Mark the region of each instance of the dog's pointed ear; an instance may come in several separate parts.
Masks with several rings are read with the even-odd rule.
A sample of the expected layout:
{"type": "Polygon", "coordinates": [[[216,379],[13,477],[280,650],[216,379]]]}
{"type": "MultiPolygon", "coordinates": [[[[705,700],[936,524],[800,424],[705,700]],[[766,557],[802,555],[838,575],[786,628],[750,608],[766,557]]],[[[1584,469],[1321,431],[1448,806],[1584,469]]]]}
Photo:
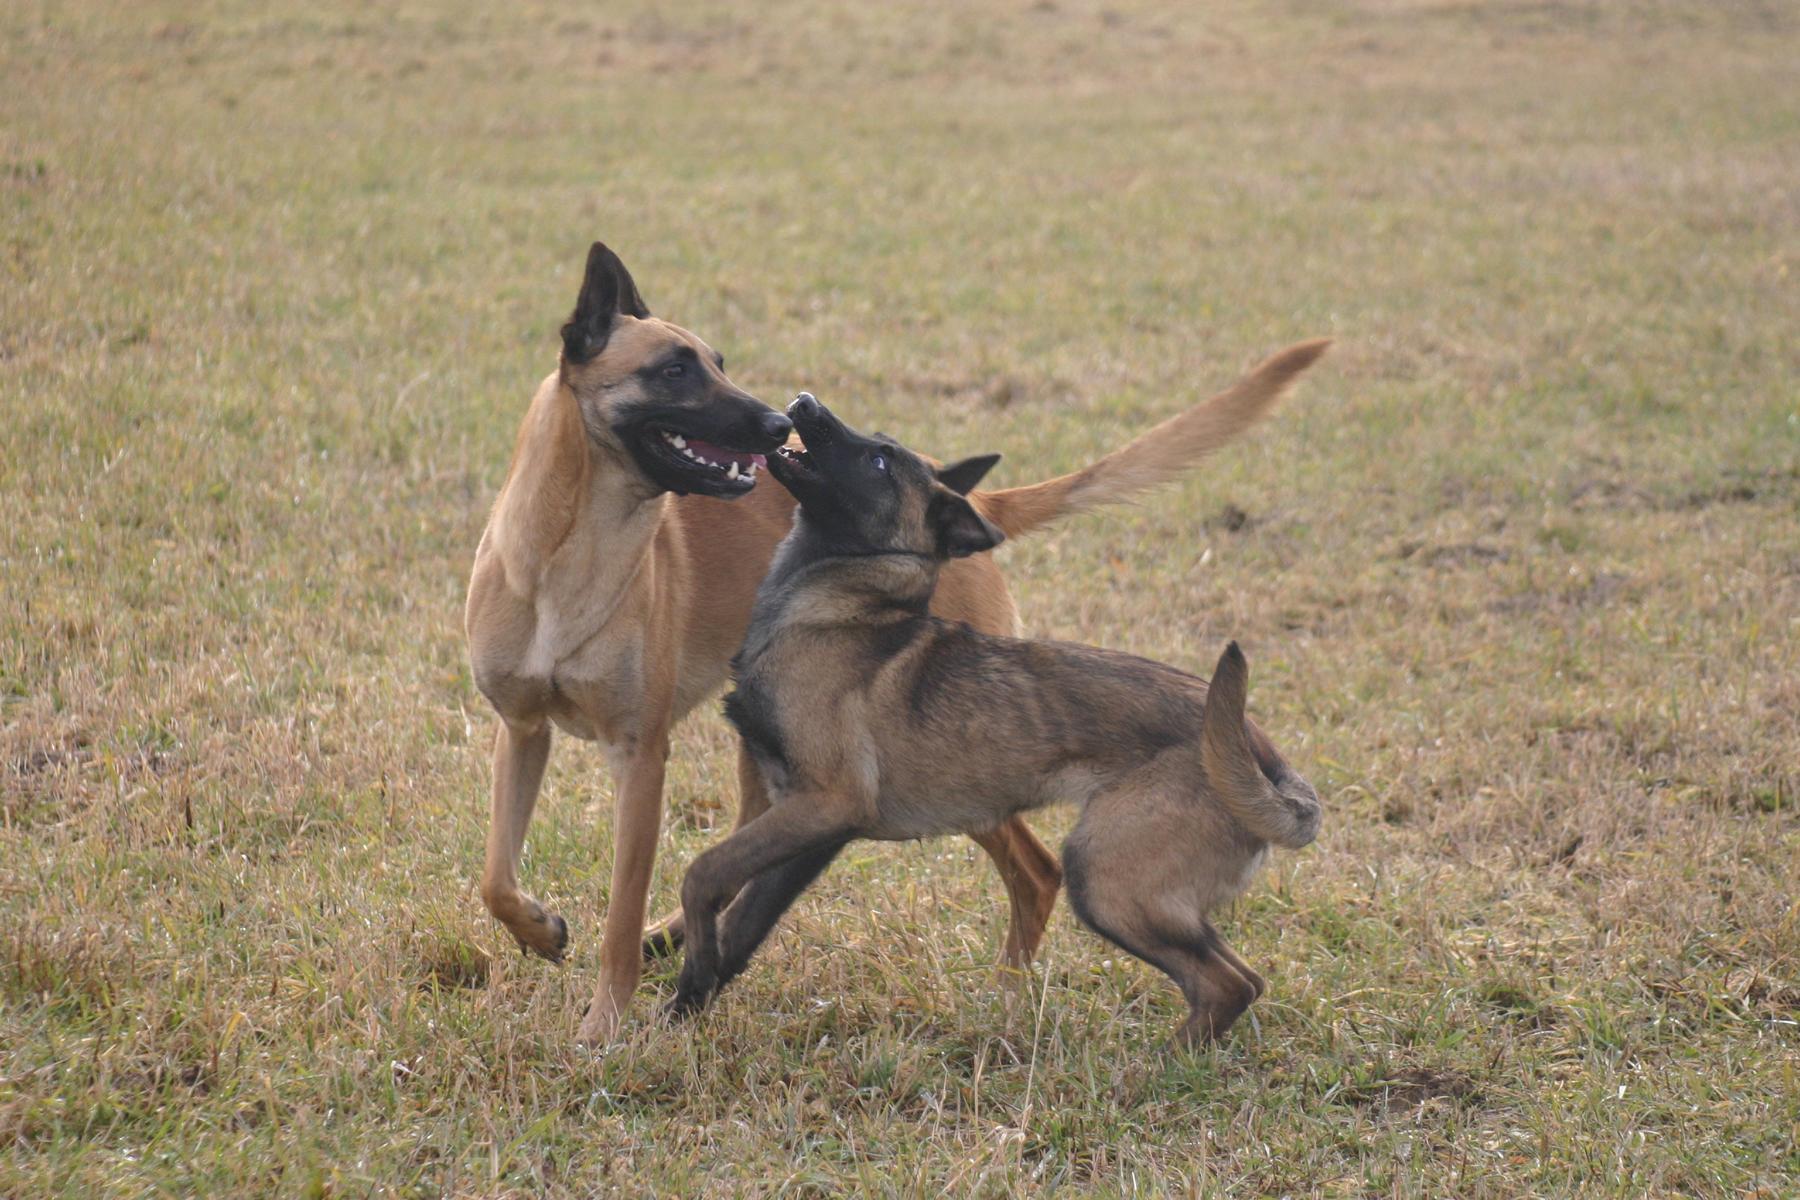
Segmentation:
{"type": "Polygon", "coordinates": [[[1002,458],[997,452],[969,457],[936,469],[936,475],[939,480],[958,494],[967,495],[1002,458]]]}
{"type": "Polygon", "coordinates": [[[933,500],[931,515],[937,534],[940,551],[947,557],[960,558],[991,550],[1005,540],[1005,533],[981,515],[966,498],[948,490],[937,493],[933,500]]]}
{"type": "Polygon", "coordinates": [[[617,317],[622,314],[642,319],[650,315],[629,272],[615,253],[603,243],[595,241],[589,252],[582,286],[574,312],[562,329],[565,358],[574,364],[589,361],[603,349],[617,317]]]}

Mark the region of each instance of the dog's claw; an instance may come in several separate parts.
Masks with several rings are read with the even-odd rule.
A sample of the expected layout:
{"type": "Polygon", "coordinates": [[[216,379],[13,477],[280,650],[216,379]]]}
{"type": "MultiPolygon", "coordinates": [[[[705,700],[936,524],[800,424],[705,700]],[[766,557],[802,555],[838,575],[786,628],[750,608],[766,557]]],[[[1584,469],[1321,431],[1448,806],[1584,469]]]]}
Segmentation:
{"type": "Polygon", "coordinates": [[[522,955],[539,957],[555,965],[560,965],[564,962],[566,949],[570,940],[567,921],[559,915],[547,913],[543,922],[552,930],[548,944],[533,944],[515,934],[515,940],[521,949],[522,955]]]}

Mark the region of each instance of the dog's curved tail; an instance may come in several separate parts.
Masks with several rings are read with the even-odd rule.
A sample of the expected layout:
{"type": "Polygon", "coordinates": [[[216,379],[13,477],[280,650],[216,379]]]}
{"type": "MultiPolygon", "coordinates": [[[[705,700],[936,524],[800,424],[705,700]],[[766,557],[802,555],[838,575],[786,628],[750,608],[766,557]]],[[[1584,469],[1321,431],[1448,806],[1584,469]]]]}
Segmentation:
{"type": "Polygon", "coordinates": [[[994,491],[976,492],[970,497],[979,511],[1010,537],[1028,532],[1065,515],[1116,502],[1173,479],[1219,447],[1239,436],[1267,414],[1298,376],[1325,352],[1332,340],[1323,338],[1297,343],[1273,354],[1226,390],[1165,421],[1081,470],[1034,484],[994,491]]]}
{"type": "Polygon", "coordinates": [[[1201,764],[1211,791],[1253,835],[1282,847],[1299,848],[1311,843],[1317,835],[1322,812],[1313,787],[1289,768],[1263,736],[1249,727],[1245,715],[1248,680],[1247,661],[1234,640],[1221,655],[1206,695],[1202,717],[1201,764]],[[1252,738],[1261,740],[1261,755],[1252,744],[1252,738]]]}

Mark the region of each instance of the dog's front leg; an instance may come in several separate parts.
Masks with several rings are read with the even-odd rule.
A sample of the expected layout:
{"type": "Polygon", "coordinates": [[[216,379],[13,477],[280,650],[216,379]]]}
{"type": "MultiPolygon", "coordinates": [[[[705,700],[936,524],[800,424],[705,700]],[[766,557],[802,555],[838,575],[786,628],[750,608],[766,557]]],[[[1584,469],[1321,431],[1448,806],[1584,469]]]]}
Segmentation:
{"type": "MultiPolygon", "coordinates": [[[[740,829],[769,809],[770,802],[765,781],[748,748],[740,741],[737,747],[739,788],[739,805],[733,831],[740,829]]],[[[671,953],[683,944],[685,932],[682,910],[678,908],[645,931],[643,948],[646,958],[657,957],[671,953]]]]}
{"type": "Polygon", "coordinates": [[[739,892],[720,918],[718,937],[720,960],[715,988],[722,988],[740,973],[787,909],[827,868],[845,843],[838,840],[818,850],[803,852],[758,875],[739,892]]]}
{"type": "Polygon", "coordinates": [[[666,728],[638,738],[624,759],[617,783],[614,829],[614,861],[610,896],[600,952],[600,972],[597,986],[577,1038],[589,1046],[614,1041],[642,972],[641,938],[660,828],[668,738],[666,728]]]}
{"type": "MultiPolygon", "coordinates": [[[[723,957],[719,937],[719,914],[752,879],[798,860],[823,857],[810,869],[795,876],[802,888],[830,861],[831,854],[855,834],[847,807],[828,796],[798,795],[764,813],[694,860],[685,876],[681,894],[686,930],[686,956],[669,1013],[683,1017],[704,1008],[722,984],[723,957]]],[[[741,961],[732,963],[733,975],[744,966],[741,961]]],[[[791,902],[797,888],[784,898],[791,902]]]]}
{"type": "Polygon", "coordinates": [[[502,722],[497,732],[492,761],[492,803],[481,892],[486,907],[511,933],[522,949],[555,962],[560,962],[569,936],[564,918],[551,913],[518,886],[517,871],[524,841],[542,782],[551,743],[551,727],[541,719],[534,725],[502,722]]]}

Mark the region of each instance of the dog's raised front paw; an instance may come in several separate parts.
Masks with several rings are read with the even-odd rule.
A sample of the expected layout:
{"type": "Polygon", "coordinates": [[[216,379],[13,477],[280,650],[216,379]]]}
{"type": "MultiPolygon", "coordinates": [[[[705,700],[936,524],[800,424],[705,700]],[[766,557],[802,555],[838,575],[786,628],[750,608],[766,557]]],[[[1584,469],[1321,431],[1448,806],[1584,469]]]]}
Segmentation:
{"type": "Polygon", "coordinates": [[[570,938],[567,922],[559,914],[545,913],[535,921],[522,927],[508,927],[523,954],[537,956],[559,966],[563,961],[570,938]]]}

